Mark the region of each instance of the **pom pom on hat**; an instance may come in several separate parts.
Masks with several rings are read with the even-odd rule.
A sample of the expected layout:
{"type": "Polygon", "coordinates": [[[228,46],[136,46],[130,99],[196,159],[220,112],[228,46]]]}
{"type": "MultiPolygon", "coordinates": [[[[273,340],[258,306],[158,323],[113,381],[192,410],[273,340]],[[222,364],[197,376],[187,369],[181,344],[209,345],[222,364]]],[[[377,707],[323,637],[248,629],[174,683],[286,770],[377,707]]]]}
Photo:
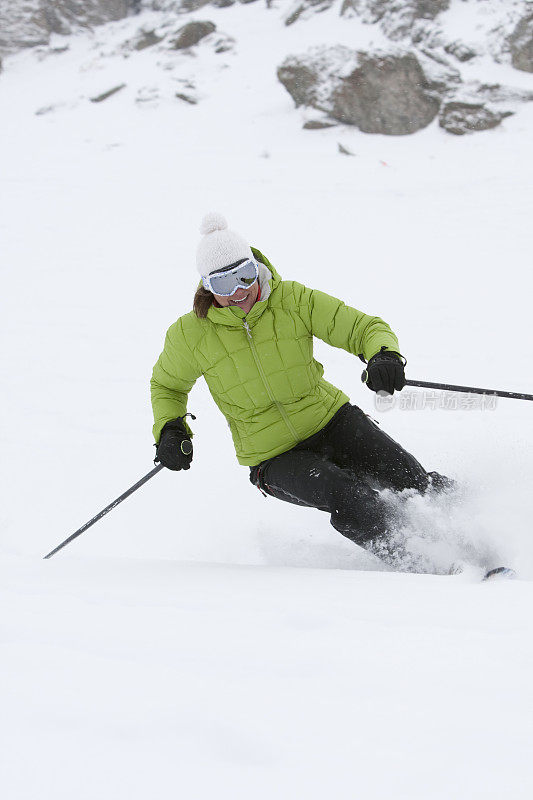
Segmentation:
{"type": "Polygon", "coordinates": [[[212,272],[222,269],[242,259],[253,259],[252,251],[246,241],[237,233],[229,229],[225,217],[217,212],[210,212],[204,216],[200,228],[202,238],[197,249],[197,269],[201,276],[205,277],[212,272]]]}
{"type": "Polygon", "coordinates": [[[202,235],[206,235],[218,230],[224,230],[228,228],[227,222],[224,216],[217,212],[210,212],[204,216],[199,230],[202,235]]]}

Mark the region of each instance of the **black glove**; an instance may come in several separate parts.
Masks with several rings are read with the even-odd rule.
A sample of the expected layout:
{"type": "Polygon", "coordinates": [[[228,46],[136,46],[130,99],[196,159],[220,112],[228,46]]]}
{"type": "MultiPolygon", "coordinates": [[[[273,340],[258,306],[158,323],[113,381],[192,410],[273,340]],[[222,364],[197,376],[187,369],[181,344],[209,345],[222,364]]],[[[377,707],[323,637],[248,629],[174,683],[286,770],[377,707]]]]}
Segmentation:
{"type": "Polygon", "coordinates": [[[364,372],[362,378],[366,383],[369,389],[375,392],[383,391],[391,395],[397,390],[400,391],[405,385],[405,377],[404,368],[406,363],[404,358],[399,354],[392,351],[388,351],[383,348],[370,359],[364,372]]]}
{"type": "Polygon", "coordinates": [[[159,462],[168,469],[178,471],[182,469],[189,469],[192,460],[193,448],[189,434],[186,429],[182,417],[174,420],[167,422],[162,430],[159,443],[156,449],[156,457],[155,462],[159,462]]]}

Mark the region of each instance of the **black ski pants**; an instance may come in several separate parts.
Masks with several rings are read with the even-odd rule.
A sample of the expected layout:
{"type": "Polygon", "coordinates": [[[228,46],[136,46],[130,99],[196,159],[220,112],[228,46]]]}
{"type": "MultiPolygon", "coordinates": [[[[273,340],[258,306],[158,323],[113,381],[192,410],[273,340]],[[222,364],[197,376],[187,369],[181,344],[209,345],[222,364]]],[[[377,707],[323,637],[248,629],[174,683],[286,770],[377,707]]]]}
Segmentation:
{"type": "Polygon", "coordinates": [[[377,490],[387,488],[398,491],[413,488],[423,493],[433,480],[416,459],[388,435],[367,415],[358,407],[347,403],[340,409],[323,429],[286,452],[267,460],[251,468],[250,480],[267,494],[290,503],[316,508],[329,513],[332,526],[357,544],[363,545],[386,536],[390,518],[390,508],[377,490]]]}

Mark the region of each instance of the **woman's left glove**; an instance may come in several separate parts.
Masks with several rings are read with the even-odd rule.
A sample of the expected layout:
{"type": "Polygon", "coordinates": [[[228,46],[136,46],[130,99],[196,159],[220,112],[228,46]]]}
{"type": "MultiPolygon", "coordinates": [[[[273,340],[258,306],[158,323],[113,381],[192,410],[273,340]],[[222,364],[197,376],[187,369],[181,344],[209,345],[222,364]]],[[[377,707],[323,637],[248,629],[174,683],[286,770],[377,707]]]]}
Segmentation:
{"type": "Polygon", "coordinates": [[[176,471],[189,469],[193,455],[193,446],[182,419],[178,419],[167,422],[162,430],[159,443],[156,449],[156,457],[155,461],[159,462],[169,469],[176,471]]]}
{"type": "Polygon", "coordinates": [[[406,382],[404,369],[406,361],[401,355],[395,352],[382,349],[369,360],[365,371],[362,377],[369,389],[375,392],[383,391],[390,395],[396,390],[400,391],[404,387],[406,382]]]}

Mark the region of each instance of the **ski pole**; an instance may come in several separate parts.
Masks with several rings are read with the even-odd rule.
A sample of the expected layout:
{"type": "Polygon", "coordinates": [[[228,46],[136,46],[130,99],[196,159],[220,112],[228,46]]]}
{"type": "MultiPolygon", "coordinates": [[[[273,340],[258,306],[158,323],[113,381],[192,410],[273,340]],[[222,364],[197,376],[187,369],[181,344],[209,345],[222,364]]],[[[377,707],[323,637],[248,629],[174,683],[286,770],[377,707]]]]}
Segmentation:
{"type": "MultiPolygon", "coordinates": [[[[533,401],[533,395],[529,394],[492,389],[488,389],[476,387],[470,387],[459,385],[447,384],[410,379],[406,379],[405,385],[414,387],[432,389],[457,392],[471,393],[494,396],[505,398],[517,399],[533,401]]],[[[361,382],[366,383],[368,375],[366,368],[361,375],[361,382]]]]}
{"type": "Polygon", "coordinates": [[[533,401],[533,395],[529,394],[491,389],[487,389],[475,387],[470,387],[458,385],[445,384],[407,379],[405,385],[423,388],[434,389],[447,391],[471,393],[496,396],[506,398],[526,400],[533,401]]]}
{"type": "Polygon", "coordinates": [[[163,468],[163,464],[159,464],[131,487],[90,520],[87,522],[45,556],[44,559],[48,559],[80,535],[99,520],[110,511],[143,485],[163,468]]]}

